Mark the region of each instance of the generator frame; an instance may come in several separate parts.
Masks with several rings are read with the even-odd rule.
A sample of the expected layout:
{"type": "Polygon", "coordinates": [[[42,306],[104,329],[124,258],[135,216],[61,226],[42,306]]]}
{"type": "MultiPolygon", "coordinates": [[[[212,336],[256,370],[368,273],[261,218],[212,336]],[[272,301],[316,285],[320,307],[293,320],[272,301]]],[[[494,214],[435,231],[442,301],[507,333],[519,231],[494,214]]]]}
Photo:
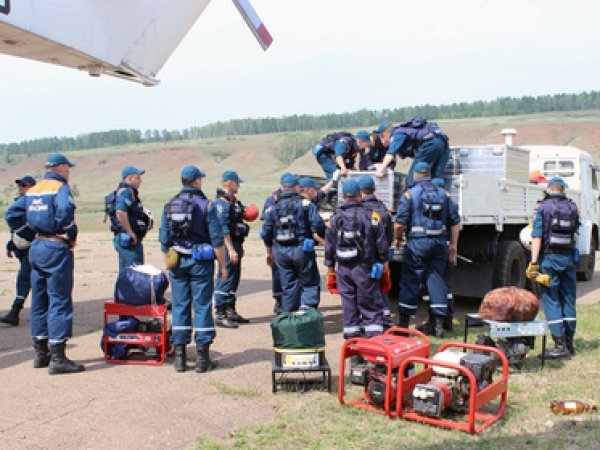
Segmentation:
{"type": "MultiPolygon", "coordinates": [[[[383,336],[411,338],[420,341],[419,345],[410,349],[400,355],[392,353],[389,348],[382,344],[367,338],[348,338],[341,349],[340,368],[340,374],[338,382],[338,399],[341,405],[353,406],[361,409],[385,414],[392,418],[398,414],[391,407],[393,396],[390,384],[394,370],[400,369],[403,361],[409,357],[419,357],[428,358],[430,354],[430,343],[426,335],[417,330],[397,327],[391,327],[383,333],[383,336]],[[356,398],[346,401],[344,388],[346,359],[357,355],[375,360],[379,363],[386,366],[386,373],[387,379],[383,409],[370,404],[366,399],[366,393],[356,398]]],[[[399,377],[405,371],[398,370],[399,377]]]]}
{"type": "Polygon", "coordinates": [[[467,368],[459,364],[419,357],[410,357],[404,360],[400,368],[401,374],[412,363],[424,364],[423,370],[417,372],[413,375],[406,378],[399,379],[398,384],[395,415],[400,418],[450,429],[457,429],[472,434],[477,434],[503,417],[507,402],[509,365],[506,357],[499,349],[473,344],[454,342],[446,342],[439,348],[438,354],[449,348],[469,349],[493,354],[499,358],[502,363],[502,377],[481,390],[477,392],[477,382],[472,372],[467,368]],[[433,366],[448,368],[456,370],[463,374],[470,381],[469,394],[468,413],[460,415],[468,421],[464,422],[441,417],[439,418],[422,415],[414,411],[411,403],[406,406],[411,409],[405,410],[405,405],[404,394],[412,391],[417,384],[425,384],[430,381],[434,373],[433,366]],[[500,405],[495,413],[478,412],[480,409],[500,396],[500,405]],[[478,426],[477,422],[481,422],[478,426]]]}

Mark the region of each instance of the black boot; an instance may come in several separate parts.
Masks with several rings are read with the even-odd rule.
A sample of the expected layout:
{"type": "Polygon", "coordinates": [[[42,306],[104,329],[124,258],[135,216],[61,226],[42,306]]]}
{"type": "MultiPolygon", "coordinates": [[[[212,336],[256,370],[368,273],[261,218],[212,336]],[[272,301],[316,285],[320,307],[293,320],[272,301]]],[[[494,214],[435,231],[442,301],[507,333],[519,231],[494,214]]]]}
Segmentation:
{"type": "Polygon", "coordinates": [[[573,356],[575,355],[574,343],[573,341],[574,337],[574,333],[572,332],[566,332],[565,335],[565,341],[566,347],[570,355],[573,356]]]}
{"type": "Polygon", "coordinates": [[[60,374],[80,372],[85,370],[84,366],[76,363],[66,357],[65,352],[66,344],[64,342],[56,346],[51,346],[50,349],[51,356],[50,363],[48,367],[48,374],[60,374]]]}
{"type": "Polygon", "coordinates": [[[445,318],[443,317],[436,316],[434,320],[434,336],[437,338],[442,338],[444,334],[444,329],[443,327],[445,318]]]}
{"type": "Polygon", "coordinates": [[[13,305],[9,313],[0,319],[0,323],[4,323],[13,326],[18,326],[19,322],[19,314],[22,308],[22,306],[17,306],[13,305]]]}
{"type": "Polygon", "coordinates": [[[449,315],[444,318],[443,329],[451,333],[453,330],[453,316],[451,315],[449,315]]]}
{"type": "Polygon", "coordinates": [[[238,324],[228,318],[227,314],[226,305],[216,307],[216,313],[215,322],[217,326],[225,328],[234,328],[232,329],[238,328],[238,324]]]}
{"type": "Polygon", "coordinates": [[[218,366],[217,362],[210,359],[209,352],[209,344],[204,346],[197,346],[197,359],[195,371],[198,373],[203,373],[212,370],[218,366]]]}
{"type": "Polygon", "coordinates": [[[544,358],[549,359],[559,359],[568,358],[570,355],[568,350],[566,346],[566,341],[565,336],[552,336],[555,343],[555,348],[549,349],[544,353],[544,358]]]}
{"type": "Polygon", "coordinates": [[[182,372],[186,371],[186,345],[175,345],[175,354],[174,367],[177,372],[182,372]]]}
{"type": "Polygon", "coordinates": [[[238,324],[247,324],[251,321],[247,319],[242,316],[236,311],[235,307],[235,303],[233,303],[226,306],[226,315],[229,320],[238,324]]]}
{"type": "Polygon", "coordinates": [[[433,335],[435,330],[435,324],[434,317],[433,317],[430,312],[428,319],[428,321],[416,327],[417,330],[427,335],[433,335]]]}
{"type": "Polygon", "coordinates": [[[33,364],[34,368],[41,368],[48,367],[50,360],[50,352],[48,346],[48,339],[38,340],[34,339],[33,344],[35,351],[34,361],[33,364]]]}
{"type": "Polygon", "coordinates": [[[400,314],[399,317],[399,327],[405,328],[409,328],[410,318],[412,316],[400,314]]]}

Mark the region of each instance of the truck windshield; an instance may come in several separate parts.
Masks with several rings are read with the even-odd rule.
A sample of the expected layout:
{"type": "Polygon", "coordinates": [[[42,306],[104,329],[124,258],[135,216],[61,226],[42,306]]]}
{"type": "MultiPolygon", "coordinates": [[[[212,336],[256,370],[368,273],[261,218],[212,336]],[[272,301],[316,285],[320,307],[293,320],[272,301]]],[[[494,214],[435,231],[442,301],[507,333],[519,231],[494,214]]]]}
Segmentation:
{"type": "Polygon", "coordinates": [[[574,175],[574,162],[570,160],[555,160],[544,162],[544,175],[546,178],[557,177],[569,177],[574,175]]]}

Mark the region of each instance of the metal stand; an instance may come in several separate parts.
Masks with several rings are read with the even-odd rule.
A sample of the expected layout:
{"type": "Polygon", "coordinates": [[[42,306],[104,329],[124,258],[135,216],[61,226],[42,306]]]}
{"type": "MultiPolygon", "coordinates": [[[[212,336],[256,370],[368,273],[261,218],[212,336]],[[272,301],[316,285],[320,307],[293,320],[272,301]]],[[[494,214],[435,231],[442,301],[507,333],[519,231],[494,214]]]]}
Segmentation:
{"type": "Polygon", "coordinates": [[[321,385],[321,389],[331,392],[332,388],[331,369],[325,355],[324,349],[299,350],[284,350],[276,349],[272,361],[272,393],[276,393],[279,387],[295,385],[301,387],[301,391],[306,391],[309,385],[321,385]],[[309,353],[318,354],[318,365],[312,365],[293,367],[285,365],[284,362],[286,355],[296,355],[300,353],[307,354],[309,353]],[[311,374],[320,374],[320,378],[307,378],[311,374]],[[291,375],[302,375],[301,379],[288,377],[291,375]]]}
{"type": "Polygon", "coordinates": [[[464,337],[464,342],[467,342],[469,328],[474,327],[480,327],[487,326],[489,329],[489,336],[493,339],[502,338],[533,337],[542,336],[542,343],[541,366],[544,367],[545,363],[546,337],[546,330],[547,322],[540,319],[528,322],[502,322],[484,319],[477,313],[465,314],[464,337]]]}

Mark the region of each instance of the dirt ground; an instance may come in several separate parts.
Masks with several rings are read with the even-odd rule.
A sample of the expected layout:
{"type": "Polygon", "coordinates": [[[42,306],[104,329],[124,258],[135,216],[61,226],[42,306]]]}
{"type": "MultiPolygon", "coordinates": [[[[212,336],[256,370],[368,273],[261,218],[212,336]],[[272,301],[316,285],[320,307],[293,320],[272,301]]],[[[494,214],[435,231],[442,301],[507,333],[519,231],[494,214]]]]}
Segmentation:
{"type": "MultiPolygon", "coordinates": [[[[79,449],[96,448],[185,448],[200,434],[220,439],[238,426],[271,420],[276,411],[275,402],[270,401],[270,385],[272,350],[269,324],[272,317],[273,303],[270,292],[270,272],[264,261],[262,245],[256,238],[247,243],[238,306],[239,313],[251,319],[251,323],[236,330],[218,329],[212,353],[220,363],[219,370],[206,374],[197,374],[192,370],[182,374],[176,373],[169,362],[162,367],[112,365],[105,363],[99,346],[103,302],[111,298],[117,271],[117,258],[108,233],[87,233],[82,235],[76,251],[74,336],[69,342],[68,355],[88,367],[85,373],[50,377],[45,369],[33,370],[29,328],[29,298],[19,327],[0,326],[0,440],[2,448],[44,449],[49,448],[79,449]],[[254,389],[264,394],[254,397],[223,393],[216,382],[235,389],[254,389]]],[[[324,291],[320,306],[326,320],[327,356],[335,374],[341,342],[342,312],[339,298],[324,291]]],[[[0,263],[0,312],[8,309],[14,295],[14,278],[18,263],[3,257],[0,263]]],[[[600,273],[590,283],[578,283],[578,303],[593,303],[599,301],[600,273]]],[[[145,244],[147,263],[163,266],[155,235],[151,235],[145,244]]],[[[476,310],[477,304],[462,302],[457,305],[460,312],[476,310]]],[[[456,330],[452,337],[458,339],[462,331],[456,330]]],[[[195,356],[188,354],[190,368],[195,356]]]]}

